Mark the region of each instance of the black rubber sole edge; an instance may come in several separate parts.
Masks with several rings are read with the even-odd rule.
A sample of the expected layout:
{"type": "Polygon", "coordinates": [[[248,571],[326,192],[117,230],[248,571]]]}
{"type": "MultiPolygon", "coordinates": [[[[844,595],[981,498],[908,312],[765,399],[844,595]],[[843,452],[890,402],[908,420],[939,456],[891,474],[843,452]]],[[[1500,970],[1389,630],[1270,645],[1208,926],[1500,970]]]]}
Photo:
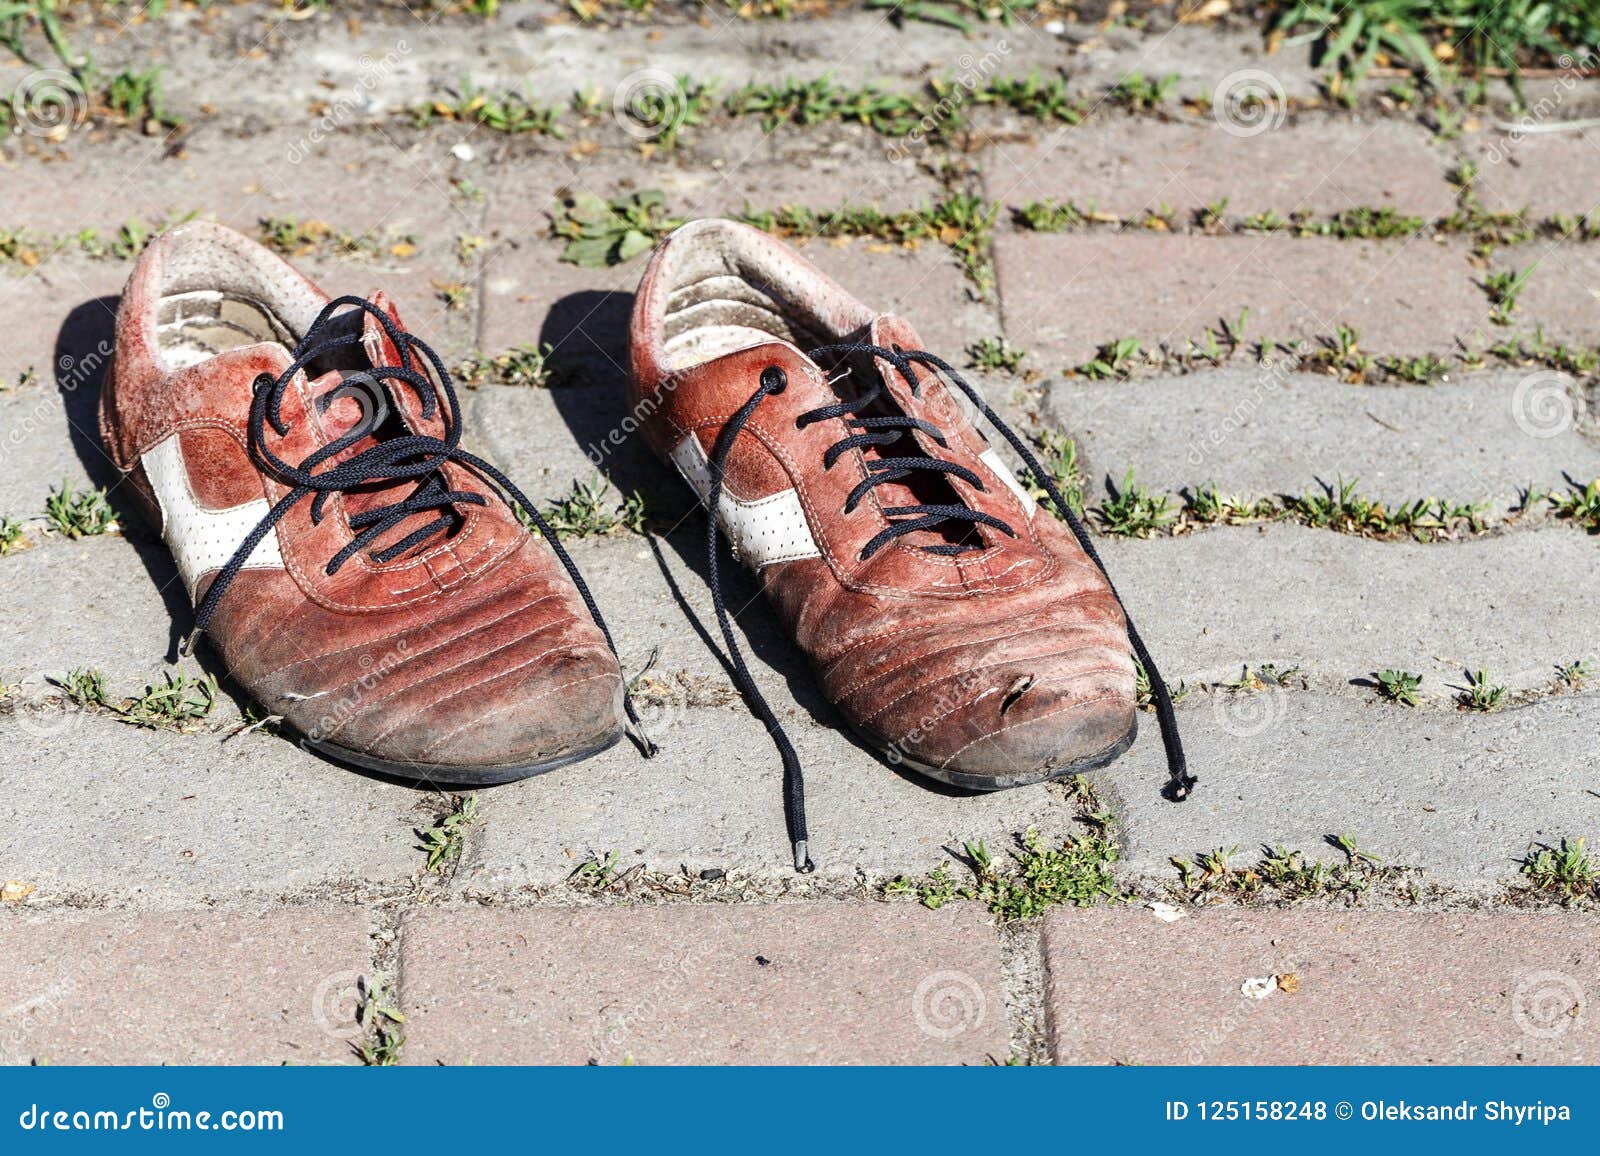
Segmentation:
{"type": "Polygon", "coordinates": [[[616,745],[625,735],[621,728],[602,742],[591,747],[532,764],[474,767],[440,764],[412,763],[387,760],[303,736],[301,742],[305,747],[334,761],[413,783],[467,788],[497,786],[544,774],[598,755],[616,745]]]}
{"type": "Polygon", "coordinates": [[[931,779],[966,790],[986,792],[1028,786],[1061,779],[1103,768],[1116,760],[1131,747],[1138,733],[1138,715],[1136,711],[1131,726],[1124,736],[1100,752],[1043,771],[1003,777],[984,775],[975,775],[925,764],[894,751],[875,740],[872,745],[882,752],[892,765],[903,766],[931,779]]]}

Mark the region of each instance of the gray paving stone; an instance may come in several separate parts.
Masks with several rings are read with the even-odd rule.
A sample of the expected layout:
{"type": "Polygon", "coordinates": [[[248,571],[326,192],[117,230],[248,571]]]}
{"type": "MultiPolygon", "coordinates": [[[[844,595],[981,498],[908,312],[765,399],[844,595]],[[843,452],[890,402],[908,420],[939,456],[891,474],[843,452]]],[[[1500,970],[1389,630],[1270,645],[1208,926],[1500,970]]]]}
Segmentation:
{"type": "Polygon", "coordinates": [[[333,766],[281,739],[255,733],[223,741],[219,735],[151,732],[91,714],[18,710],[0,719],[0,740],[9,752],[0,782],[0,876],[33,883],[41,898],[95,895],[166,906],[247,895],[264,896],[405,880],[421,862],[413,829],[432,820],[416,806],[425,797],[333,766]]]}
{"type": "Polygon", "coordinates": [[[255,914],[216,912],[154,913],[6,913],[0,920],[0,1043],[0,1060],[10,1063],[89,1064],[321,1064],[354,1062],[350,1041],[361,1033],[355,1021],[359,977],[371,973],[367,914],[354,910],[291,909],[255,914]]]}
{"type": "MultiPolygon", "coordinates": [[[[27,598],[5,600],[0,607],[0,631],[8,640],[0,656],[0,681],[13,687],[12,701],[35,702],[60,695],[48,681],[78,667],[103,672],[109,695],[119,698],[133,695],[171,669],[165,659],[193,619],[187,596],[164,546],[142,536],[136,541],[120,538],[69,540],[52,537],[34,548],[1,560],[0,570],[9,588],[28,591],[27,598]]],[[[223,699],[217,717],[236,717],[232,699],[223,699]]],[[[200,672],[192,660],[182,667],[192,675],[200,672]]]]}
{"type": "Polygon", "coordinates": [[[1085,363],[1101,343],[1135,335],[1148,350],[1167,342],[1177,347],[1249,309],[1247,332],[1251,339],[1323,338],[1345,323],[1358,328],[1363,349],[1382,354],[1448,353],[1489,326],[1487,305],[1463,249],[1418,238],[1405,242],[1362,242],[1273,236],[1179,236],[1098,231],[1074,234],[1000,233],[995,244],[1007,337],[1038,355],[1034,366],[1050,371],[1085,363]]]}
{"type": "Polygon", "coordinates": [[[1002,1062],[1009,1051],[996,937],[979,912],[964,904],[932,913],[909,905],[818,902],[804,905],[673,905],[659,908],[415,911],[402,924],[401,983],[409,1063],[494,1063],[929,1064],[1002,1062]]]}
{"type": "Polygon", "coordinates": [[[1284,691],[1234,697],[1226,691],[1182,704],[1179,714],[1191,769],[1201,781],[1186,803],[1170,803],[1157,795],[1165,771],[1159,743],[1144,741],[1100,776],[1125,828],[1130,870],[1175,880],[1169,857],[1238,846],[1249,863],[1260,846],[1284,845],[1322,859],[1343,859],[1326,839],[1346,833],[1389,863],[1425,868],[1427,879],[1455,884],[1515,878],[1531,843],[1550,844],[1600,831],[1600,755],[1593,742],[1600,706],[1595,696],[1563,697],[1487,715],[1414,710],[1365,698],[1284,691]]]}
{"type": "MultiPolygon", "coordinates": [[[[801,22],[746,21],[723,9],[699,12],[700,21],[580,25],[564,5],[506,3],[492,23],[433,11],[381,8],[364,11],[358,28],[349,26],[338,11],[288,23],[256,9],[207,11],[204,25],[191,13],[170,12],[159,21],[131,27],[95,46],[96,61],[104,68],[163,66],[169,108],[198,119],[202,100],[224,118],[264,124],[278,118],[306,119],[310,101],[326,103],[340,120],[351,122],[411,105],[468,76],[477,87],[525,89],[540,102],[565,104],[573,90],[601,89],[608,108],[612,89],[641,69],[723,79],[730,88],[754,79],[832,75],[842,84],[913,88],[926,75],[958,75],[984,68],[1017,75],[1052,71],[1070,53],[1074,84],[1097,92],[1130,72],[1178,75],[1183,93],[1210,94],[1223,76],[1267,63],[1291,96],[1312,95],[1317,81],[1305,48],[1285,48],[1263,63],[1259,33],[1208,26],[1165,27],[1153,32],[1077,25],[1059,38],[1029,24],[980,26],[972,37],[953,37],[947,29],[912,21],[891,28],[882,12],[847,9],[801,22]],[[243,52],[216,53],[216,40],[241,44],[243,52]],[[298,64],[287,76],[280,61],[292,57],[298,64]]],[[[15,84],[0,70],[7,92],[15,84]]]]}
{"type": "Polygon", "coordinates": [[[1424,692],[1444,696],[1446,684],[1460,681],[1464,668],[1485,668],[1504,685],[1526,689],[1549,684],[1556,664],[1600,653],[1600,632],[1577,592],[1589,588],[1595,542],[1581,532],[1562,527],[1492,536],[1456,543],[1381,542],[1291,525],[1223,527],[1165,540],[1107,540],[1100,549],[1129,609],[1168,679],[1209,680],[1238,677],[1241,662],[1299,666],[1331,687],[1388,667],[1425,675],[1424,692]]]}
{"type": "Polygon", "coordinates": [[[1068,378],[1051,384],[1041,408],[1042,421],[1075,437],[1083,470],[1101,494],[1107,477],[1119,484],[1128,468],[1134,469],[1140,484],[1154,491],[1175,493],[1211,482],[1226,494],[1300,494],[1316,489],[1315,481],[1360,480],[1361,492],[1395,503],[1432,495],[1457,501],[1486,501],[1495,515],[1513,506],[1530,482],[1561,490],[1563,474],[1586,480],[1600,474],[1600,448],[1576,431],[1588,403],[1574,381],[1565,375],[1531,369],[1466,375],[1432,386],[1355,386],[1325,375],[1285,373],[1244,360],[1220,370],[1123,382],[1068,378]]]}
{"type": "Polygon", "coordinates": [[[1453,158],[1434,146],[1429,133],[1419,125],[1396,120],[1364,120],[1349,116],[1310,118],[1247,135],[1225,130],[1215,119],[1186,122],[1107,116],[1090,118],[1079,125],[1040,134],[1035,142],[999,145],[983,157],[987,196],[1010,206],[1048,198],[1127,217],[1170,205],[1184,223],[1205,206],[1226,198],[1229,217],[1274,211],[1285,217],[1297,210],[1326,214],[1359,207],[1389,206],[1405,214],[1436,218],[1451,212],[1456,192],[1445,179],[1453,158]]]}
{"type": "Polygon", "coordinates": [[[1045,925],[1050,1035],[1057,1063],[1268,1064],[1591,1064],[1600,1053],[1600,1021],[1592,1006],[1600,980],[1599,922],[1590,913],[1448,913],[1209,910],[1166,925],[1146,911],[1098,910],[1052,912],[1045,925]],[[1260,1000],[1241,994],[1245,980],[1293,975],[1298,986],[1292,991],[1274,987],[1260,1000]]]}
{"type": "Polygon", "coordinates": [[[1478,163],[1474,189],[1484,208],[1498,212],[1528,209],[1535,218],[1559,214],[1583,215],[1591,211],[1597,203],[1596,187],[1600,184],[1600,131],[1560,132],[1537,131],[1540,125],[1548,127],[1553,119],[1530,116],[1526,119],[1511,118],[1507,123],[1518,127],[1508,131],[1490,127],[1467,139],[1468,154],[1478,163]]]}

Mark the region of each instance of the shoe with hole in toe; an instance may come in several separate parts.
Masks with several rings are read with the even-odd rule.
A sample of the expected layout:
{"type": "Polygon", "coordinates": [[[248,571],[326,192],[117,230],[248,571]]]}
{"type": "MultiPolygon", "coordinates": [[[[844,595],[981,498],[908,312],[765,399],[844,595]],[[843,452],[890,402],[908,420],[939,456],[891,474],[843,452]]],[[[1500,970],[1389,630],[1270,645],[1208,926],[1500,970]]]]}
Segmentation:
{"type": "MultiPolygon", "coordinates": [[[[1183,798],[1191,787],[1166,689],[1126,616],[1078,518],[1050,485],[1059,518],[1040,508],[975,423],[981,417],[1007,441],[1037,478],[1047,478],[1028,448],[949,364],[927,351],[907,320],[868,308],[779,240],[734,221],[700,220],[677,229],[653,253],[634,303],[630,408],[657,454],[677,469],[709,508],[737,558],[755,572],[780,621],[813,664],[821,689],[853,729],[894,761],[964,789],[995,790],[1060,778],[1107,764],[1133,743],[1137,719],[1136,660],[1148,674],[1168,756],[1171,797],[1183,798]]],[[[740,688],[784,755],[786,811],[798,870],[808,866],[801,769],[790,743],[745,667],[723,605],[714,529],[707,553],[713,596],[740,688]]]]}
{"type": "Polygon", "coordinates": [[[467,786],[509,782],[596,754],[619,740],[626,703],[618,662],[601,616],[566,553],[514,485],[493,466],[461,448],[460,408],[450,376],[432,349],[408,331],[386,296],[330,298],[282,259],[237,232],[195,221],[156,238],[138,262],[119,305],[114,365],[101,399],[102,439],[136,504],[164,537],[195,608],[194,636],[203,632],[233,678],[268,714],[280,716],[312,748],[346,763],[415,781],[467,786]],[[545,540],[533,538],[517,519],[515,506],[525,507],[545,540]]]}

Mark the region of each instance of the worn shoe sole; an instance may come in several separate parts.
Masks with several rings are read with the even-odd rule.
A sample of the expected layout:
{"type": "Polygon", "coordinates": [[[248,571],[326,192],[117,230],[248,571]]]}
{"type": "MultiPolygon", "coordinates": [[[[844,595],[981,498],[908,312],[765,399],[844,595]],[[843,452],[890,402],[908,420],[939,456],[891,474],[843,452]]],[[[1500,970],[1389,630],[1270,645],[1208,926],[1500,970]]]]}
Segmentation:
{"type": "Polygon", "coordinates": [[[485,787],[505,784],[546,773],[598,755],[614,746],[622,739],[624,732],[620,729],[597,745],[536,763],[515,765],[477,767],[390,761],[307,737],[300,738],[301,745],[332,760],[417,784],[464,787],[485,787]]]}
{"type": "Polygon", "coordinates": [[[1099,769],[1112,763],[1132,746],[1138,731],[1138,716],[1137,711],[1126,734],[1101,751],[1041,772],[1031,772],[1010,776],[975,775],[922,763],[890,748],[875,740],[866,740],[893,765],[906,767],[922,775],[952,786],[974,791],[991,791],[1016,788],[1066,778],[1099,769]]]}

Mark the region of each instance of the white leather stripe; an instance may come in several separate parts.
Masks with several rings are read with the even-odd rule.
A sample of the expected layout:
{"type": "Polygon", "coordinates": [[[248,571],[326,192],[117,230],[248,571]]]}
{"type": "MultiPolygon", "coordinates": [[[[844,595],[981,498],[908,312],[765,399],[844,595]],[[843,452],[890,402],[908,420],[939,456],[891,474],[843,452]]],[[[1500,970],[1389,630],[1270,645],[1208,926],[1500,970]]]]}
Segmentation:
{"type": "MultiPolygon", "coordinates": [[[[792,488],[752,501],[741,501],[723,491],[719,505],[719,521],[737,556],[754,571],[773,563],[821,556],[806,519],[796,491],[792,488]]],[[[672,450],[671,458],[681,474],[695,490],[703,503],[708,502],[712,482],[709,462],[697,436],[691,433],[672,450]]]]}
{"type": "MultiPolygon", "coordinates": [[[[221,511],[202,507],[195,496],[184,461],[179,434],[174,434],[143,454],[141,461],[162,512],[162,533],[192,600],[198,583],[204,575],[225,565],[246,537],[269,511],[269,503],[263,498],[221,511]]],[[[260,541],[245,564],[245,568],[284,569],[284,564],[275,530],[260,541]]]]}
{"type": "Polygon", "coordinates": [[[1030,519],[1037,506],[1035,499],[1023,487],[1000,455],[997,449],[991,448],[980,455],[980,458],[1020,500],[1030,519]]]}

